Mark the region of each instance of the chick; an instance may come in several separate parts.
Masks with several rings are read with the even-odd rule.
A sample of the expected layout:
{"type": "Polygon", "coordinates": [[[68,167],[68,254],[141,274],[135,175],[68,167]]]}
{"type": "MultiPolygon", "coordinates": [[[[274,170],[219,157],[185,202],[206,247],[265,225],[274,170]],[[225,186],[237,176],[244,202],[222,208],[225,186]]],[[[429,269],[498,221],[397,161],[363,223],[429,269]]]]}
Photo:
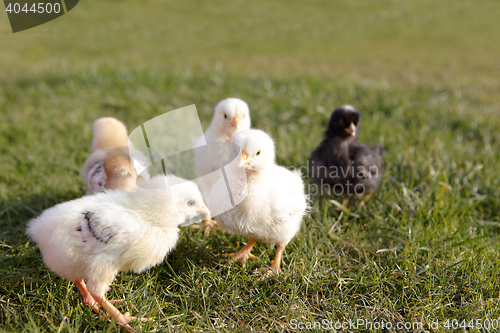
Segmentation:
{"type": "MultiPolygon", "coordinates": [[[[250,129],[251,122],[247,103],[237,98],[229,98],[219,102],[214,109],[214,115],[210,125],[204,134],[204,136],[197,139],[195,146],[202,146],[206,141],[206,144],[223,142],[228,143],[232,142],[234,135],[241,131],[250,129]]],[[[224,149],[216,149],[212,151],[208,149],[195,149],[195,166],[197,177],[201,177],[199,184],[203,195],[206,199],[210,192],[211,187],[218,178],[215,174],[215,179],[211,178],[203,177],[219,169],[226,164],[228,151],[224,149]]],[[[221,147],[229,147],[232,145],[225,145],[221,147]]]]}
{"type": "Polygon", "coordinates": [[[334,110],[331,116],[324,139],[312,154],[309,160],[309,177],[324,190],[326,185],[328,191],[344,197],[344,203],[350,197],[356,195],[365,195],[365,201],[369,199],[379,185],[382,175],[382,158],[383,146],[377,145],[373,148],[356,140],[359,131],[361,120],[361,113],[350,105],[345,105],[334,110]]]}
{"type": "Polygon", "coordinates": [[[232,201],[237,204],[232,208],[219,206],[228,204],[220,198],[220,193],[224,192],[226,185],[225,179],[221,178],[213,185],[208,202],[209,206],[221,211],[229,210],[215,217],[223,229],[232,234],[238,234],[250,237],[249,241],[240,251],[227,255],[245,265],[247,258],[257,258],[250,252],[257,240],[275,244],[277,248],[275,257],[270,266],[272,270],[267,273],[279,273],[282,255],[286,246],[300,229],[302,220],[307,208],[306,197],[304,193],[304,185],[299,172],[293,172],[283,167],[276,165],[274,143],[270,136],[261,130],[247,130],[237,134],[232,141],[235,146],[234,156],[238,156],[227,167],[227,177],[232,196],[232,201]]]}
{"type": "MultiPolygon", "coordinates": [[[[231,149],[231,142],[235,134],[241,131],[250,129],[251,123],[249,112],[249,108],[246,102],[236,98],[228,98],[219,102],[215,107],[212,121],[204,135],[196,140],[195,146],[200,147],[194,150],[194,161],[198,184],[206,201],[208,197],[212,186],[219,178],[222,174],[220,170],[227,162],[231,149]]],[[[212,221],[207,220],[202,225],[209,232],[212,221]]]]}
{"type": "Polygon", "coordinates": [[[81,174],[87,187],[87,194],[92,194],[109,189],[123,190],[131,192],[138,188],[137,183],[141,183],[150,178],[148,172],[142,172],[146,167],[143,162],[145,159],[139,151],[133,155],[129,155],[129,146],[127,130],[124,124],[115,118],[109,117],[97,119],[94,123],[92,129],[93,133],[92,148],[92,152],[84,164],[81,174]]]}
{"type": "Polygon", "coordinates": [[[122,271],[130,271],[141,272],[161,262],[174,247],[178,239],[179,225],[199,214],[209,214],[198,188],[193,182],[184,181],[174,176],[157,176],[146,182],[134,192],[116,191],[109,191],[60,204],[46,210],[38,217],[29,222],[27,234],[40,246],[44,261],[48,268],[60,276],[74,282],[81,292],[85,303],[91,306],[96,313],[101,305],[111,318],[128,330],[134,331],[127,323],[138,318],[131,317],[128,313],[122,314],[105,298],[105,294],[118,273],[122,271]],[[167,184],[177,184],[167,188],[167,184]]]}

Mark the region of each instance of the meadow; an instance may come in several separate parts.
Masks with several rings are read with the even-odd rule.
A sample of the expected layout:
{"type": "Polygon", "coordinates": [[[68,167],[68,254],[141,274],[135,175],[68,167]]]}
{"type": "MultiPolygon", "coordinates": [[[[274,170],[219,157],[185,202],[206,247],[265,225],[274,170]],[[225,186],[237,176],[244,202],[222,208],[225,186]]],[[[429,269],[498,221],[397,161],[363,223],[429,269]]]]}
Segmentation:
{"type": "MultiPolygon", "coordinates": [[[[180,243],[162,264],[142,274],[121,273],[107,295],[109,299],[126,298],[122,310],[155,320],[131,325],[140,331],[282,332],[298,330],[298,323],[366,321],[393,324],[384,331],[403,331],[396,323],[422,323],[422,329],[438,332],[450,330],[445,324],[460,323],[456,331],[485,331],[479,324],[500,322],[500,101],[500,45],[498,41],[500,2],[492,0],[424,1],[260,1],[176,1],[86,0],[65,16],[32,30],[11,34],[6,15],[0,14],[0,328],[1,332],[120,332],[120,327],[96,315],[83,303],[76,287],[46,269],[39,250],[24,233],[27,222],[48,208],[86,193],[79,171],[90,152],[92,121],[101,116],[115,116],[132,129],[155,116],[195,103],[205,129],[209,124],[215,103],[229,96],[243,98],[250,106],[253,127],[268,131],[276,141],[277,163],[300,169],[320,142],[332,109],[348,102],[360,110],[363,116],[359,140],[374,145],[380,142],[385,146],[383,180],[375,195],[362,208],[354,201],[343,215],[329,196],[313,196],[311,212],[305,217],[301,231],[286,248],[282,275],[259,281],[259,269],[270,263],[275,248],[259,242],[252,252],[260,258],[243,267],[227,262],[220,254],[234,251],[249,239],[216,232],[205,238],[202,231],[182,229],[180,243]]],[[[343,331],[371,331],[363,325],[343,331]]],[[[406,331],[422,331],[416,324],[406,331]]]]}

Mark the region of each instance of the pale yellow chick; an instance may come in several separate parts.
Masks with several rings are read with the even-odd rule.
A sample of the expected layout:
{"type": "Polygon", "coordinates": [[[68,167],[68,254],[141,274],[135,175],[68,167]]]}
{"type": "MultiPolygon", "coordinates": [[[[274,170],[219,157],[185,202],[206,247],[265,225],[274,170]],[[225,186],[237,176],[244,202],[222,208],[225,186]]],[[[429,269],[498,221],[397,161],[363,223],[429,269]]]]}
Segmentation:
{"type": "Polygon", "coordinates": [[[127,130],[124,124],[115,118],[111,117],[104,117],[96,120],[93,125],[92,153],[87,159],[82,169],[82,177],[87,187],[87,194],[92,194],[105,191],[107,189],[111,189],[122,190],[130,192],[136,190],[139,184],[150,178],[147,171],[142,172],[146,167],[144,163],[145,159],[139,151],[130,156],[129,149],[129,144],[127,130]]]}
{"type": "Polygon", "coordinates": [[[162,262],[165,257],[176,245],[179,231],[178,226],[200,214],[210,215],[196,184],[173,176],[157,176],[141,185],[135,192],[115,191],[100,193],[64,203],[46,210],[38,217],[29,222],[27,233],[40,247],[44,261],[48,268],[60,276],[75,283],[81,292],[85,302],[98,312],[101,305],[107,313],[109,317],[128,330],[134,331],[128,323],[137,318],[121,313],[105,298],[105,294],[118,273],[122,271],[134,271],[138,273],[162,262]]]}

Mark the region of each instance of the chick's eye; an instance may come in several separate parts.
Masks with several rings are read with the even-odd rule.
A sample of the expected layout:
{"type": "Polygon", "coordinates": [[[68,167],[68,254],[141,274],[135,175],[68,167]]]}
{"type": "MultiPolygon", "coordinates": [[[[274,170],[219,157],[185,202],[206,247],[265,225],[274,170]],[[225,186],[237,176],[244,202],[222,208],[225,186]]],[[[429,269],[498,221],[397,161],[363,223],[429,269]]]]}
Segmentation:
{"type": "Polygon", "coordinates": [[[227,115],[225,114],[224,113],[224,118],[227,119],[227,115]]]}
{"type": "Polygon", "coordinates": [[[193,200],[189,200],[188,202],[188,206],[194,206],[195,205],[195,201],[193,200]]]}
{"type": "Polygon", "coordinates": [[[256,156],[259,156],[261,152],[261,150],[259,150],[258,152],[257,150],[256,156]]]}

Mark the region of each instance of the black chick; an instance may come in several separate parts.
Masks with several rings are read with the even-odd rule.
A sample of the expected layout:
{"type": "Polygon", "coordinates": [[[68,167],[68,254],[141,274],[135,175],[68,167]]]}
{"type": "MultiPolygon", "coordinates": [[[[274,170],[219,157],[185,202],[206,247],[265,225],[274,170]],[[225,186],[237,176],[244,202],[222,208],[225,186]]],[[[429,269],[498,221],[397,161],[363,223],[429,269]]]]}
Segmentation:
{"type": "Polygon", "coordinates": [[[361,120],[361,115],[359,111],[350,105],[345,105],[334,110],[331,117],[323,140],[319,146],[312,154],[309,160],[309,176],[320,188],[321,193],[327,192],[347,198],[354,195],[365,195],[365,202],[377,188],[380,182],[382,174],[382,159],[383,145],[377,145],[373,148],[356,140],[359,131],[361,120]]]}

